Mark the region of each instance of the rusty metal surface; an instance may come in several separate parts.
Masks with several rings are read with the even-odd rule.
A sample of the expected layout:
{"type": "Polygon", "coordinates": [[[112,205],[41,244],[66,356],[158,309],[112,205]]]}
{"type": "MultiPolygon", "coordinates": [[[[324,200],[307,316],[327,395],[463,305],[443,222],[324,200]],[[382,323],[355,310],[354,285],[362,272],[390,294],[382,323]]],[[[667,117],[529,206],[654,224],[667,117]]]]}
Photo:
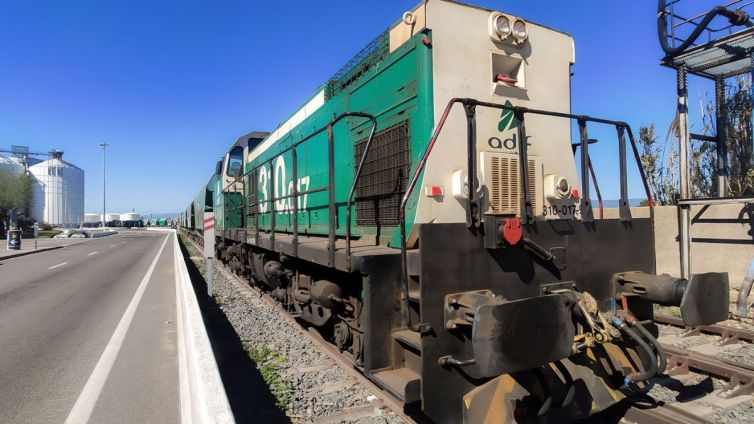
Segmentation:
{"type": "Polygon", "coordinates": [[[677,317],[670,316],[662,314],[654,314],[654,321],[658,323],[689,329],[688,335],[695,335],[701,333],[716,335],[725,339],[718,344],[722,345],[729,344],[742,340],[750,342],[754,342],[754,330],[744,329],[731,327],[718,324],[698,326],[699,327],[686,327],[682,319],[677,317]]]}
{"type": "Polygon", "coordinates": [[[691,369],[701,371],[704,373],[727,379],[729,383],[718,394],[719,397],[727,399],[741,395],[754,393],[754,369],[743,364],[736,363],[731,361],[726,361],[707,355],[687,350],[672,346],[662,345],[668,356],[668,362],[667,373],[671,376],[688,373],[691,369]]]}
{"type": "Polygon", "coordinates": [[[692,424],[696,423],[703,424],[712,423],[702,417],[693,414],[685,410],[678,406],[670,404],[659,404],[654,407],[648,408],[632,407],[627,410],[624,418],[628,421],[639,424],[692,424]]]}

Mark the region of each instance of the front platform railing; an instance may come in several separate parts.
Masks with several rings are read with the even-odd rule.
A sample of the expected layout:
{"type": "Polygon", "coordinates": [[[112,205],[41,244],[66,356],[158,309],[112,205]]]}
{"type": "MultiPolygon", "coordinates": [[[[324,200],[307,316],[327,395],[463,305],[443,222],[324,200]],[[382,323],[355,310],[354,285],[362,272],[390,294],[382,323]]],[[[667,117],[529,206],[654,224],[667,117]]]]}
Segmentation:
{"type": "MultiPolygon", "coordinates": [[[[587,127],[589,122],[614,126],[618,135],[620,186],[619,217],[623,222],[632,220],[628,197],[626,141],[627,134],[649,204],[651,210],[654,205],[645,171],[641,163],[640,154],[630,126],[624,122],[591,117],[586,115],[577,115],[481,101],[468,98],[453,98],[448,103],[434,131],[407,187],[401,202],[399,212],[399,221],[401,244],[402,279],[404,326],[417,332],[426,327],[421,324],[412,325],[410,316],[406,226],[406,206],[450,114],[454,106],[458,104],[463,105],[467,126],[467,172],[469,184],[466,200],[466,224],[469,229],[481,226],[481,207],[474,181],[477,174],[476,109],[480,107],[511,111],[514,115],[519,140],[526,140],[525,118],[527,114],[547,116],[574,120],[578,123],[580,137],[581,181],[582,194],[580,209],[582,222],[590,222],[594,220],[590,197],[590,170],[589,141],[587,127]]],[[[534,217],[529,188],[528,149],[527,142],[519,143],[518,158],[521,184],[519,196],[520,216],[524,225],[533,223],[534,217]]]]}

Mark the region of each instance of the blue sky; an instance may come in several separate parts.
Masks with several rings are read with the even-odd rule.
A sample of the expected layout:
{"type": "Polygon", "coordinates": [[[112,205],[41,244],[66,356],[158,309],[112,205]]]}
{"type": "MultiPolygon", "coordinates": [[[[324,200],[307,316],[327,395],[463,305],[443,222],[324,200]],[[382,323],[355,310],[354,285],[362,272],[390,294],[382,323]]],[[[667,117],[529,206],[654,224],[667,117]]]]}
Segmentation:
{"type": "MultiPolygon", "coordinates": [[[[283,2],[170,0],[94,1],[0,1],[0,148],[27,144],[35,150],[63,149],[66,159],[86,170],[86,210],[98,212],[102,202],[102,160],[98,144],[105,141],[112,145],[108,152],[108,211],[171,212],[182,210],[211,174],[216,160],[239,135],[251,130],[268,130],[284,119],[364,45],[416,4],[416,0],[374,1],[283,2]]],[[[656,1],[635,1],[502,1],[478,0],[473,3],[503,11],[568,32],[575,38],[577,63],[574,68],[572,105],[574,112],[627,121],[638,134],[639,125],[654,122],[663,136],[675,113],[675,73],[658,65],[661,54],[656,35],[656,1]]],[[[613,131],[594,131],[589,134],[603,140],[592,151],[604,198],[618,196],[616,151],[611,147],[613,131]]],[[[699,115],[699,98],[713,94],[713,84],[691,78],[690,98],[693,113],[699,115]]],[[[718,2],[693,0],[694,13],[718,2]]],[[[632,198],[642,195],[636,177],[631,180],[632,198]]]]}

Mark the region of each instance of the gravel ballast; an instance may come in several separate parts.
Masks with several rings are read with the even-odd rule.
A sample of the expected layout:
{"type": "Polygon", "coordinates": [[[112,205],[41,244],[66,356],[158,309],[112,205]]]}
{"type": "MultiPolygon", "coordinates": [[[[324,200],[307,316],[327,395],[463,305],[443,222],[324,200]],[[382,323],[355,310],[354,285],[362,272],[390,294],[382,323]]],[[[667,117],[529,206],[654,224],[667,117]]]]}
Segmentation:
{"type": "MultiPolygon", "coordinates": [[[[309,338],[302,327],[291,321],[281,309],[262,299],[259,293],[227,271],[219,261],[214,261],[213,299],[237,333],[250,357],[261,358],[261,363],[256,363],[266,381],[273,381],[269,388],[276,397],[278,405],[293,422],[310,422],[333,423],[349,422],[366,423],[400,423],[405,422],[384,405],[380,399],[362,385],[309,338]]],[[[198,256],[191,256],[191,260],[206,278],[204,258],[198,256]]],[[[191,255],[200,255],[196,247],[184,239],[184,244],[191,255]]]]}

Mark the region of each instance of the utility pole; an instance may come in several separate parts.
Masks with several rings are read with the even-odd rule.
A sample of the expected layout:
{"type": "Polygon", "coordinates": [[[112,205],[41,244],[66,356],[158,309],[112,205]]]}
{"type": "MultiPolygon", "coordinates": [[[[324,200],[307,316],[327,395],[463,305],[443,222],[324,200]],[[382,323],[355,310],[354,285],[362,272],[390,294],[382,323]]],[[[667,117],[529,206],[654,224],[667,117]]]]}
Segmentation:
{"type": "Polygon", "coordinates": [[[106,150],[109,145],[108,143],[100,143],[99,145],[103,151],[103,206],[102,225],[103,230],[106,225],[106,150]]]}

